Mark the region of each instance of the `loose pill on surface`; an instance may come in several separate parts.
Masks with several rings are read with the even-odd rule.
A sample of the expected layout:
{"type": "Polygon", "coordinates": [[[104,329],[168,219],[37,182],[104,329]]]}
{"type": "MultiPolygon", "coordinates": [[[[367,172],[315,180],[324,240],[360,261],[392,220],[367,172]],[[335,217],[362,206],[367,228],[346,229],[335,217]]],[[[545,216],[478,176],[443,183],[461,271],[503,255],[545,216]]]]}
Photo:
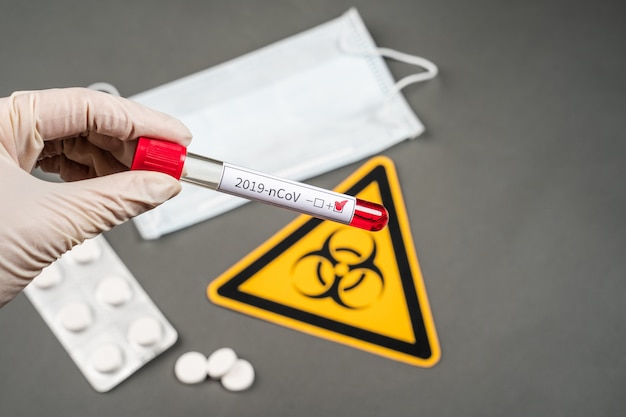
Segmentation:
{"type": "Polygon", "coordinates": [[[226,374],[234,365],[237,360],[237,355],[233,349],[227,347],[218,349],[209,356],[206,363],[206,371],[208,376],[215,379],[219,378],[226,374]]]}
{"type": "Polygon", "coordinates": [[[123,354],[121,348],[115,344],[111,343],[108,343],[97,348],[92,355],[92,365],[98,372],[105,373],[112,373],[120,369],[124,362],[123,354]]]}
{"type": "Polygon", "coordinates": [[[116,276],[109,276],[100,282],[96,290],[96,297],[103,303],[113,306],[119,306],[129,301],[132,295],[130,285],[126,279],[116,276]]]}
{"type": "Polygon", "coordinates": [[[51,263],[48,267],[44,268],[38,276],[34,278],[33,283],[36,287],[43,289],[47,289],[52,287],[56,285],[61,282],[62,276],[62,272],[60,267],[55,263],[51,263]]]}
{"type": "Polygon", "coordinates": [[[238,359],[230,370],[221,378],[221,382],[224,387],[225,388],[230,391],[242,391],[247,389],[253,384],[255,377],[254,367],[245,359],[238,359]]]}
{"type": "Polygon", "coordinates": [[[68,330],[74,332],[79,332],[90,326],[93,320],[91,310],[85,303],[79,302],[74,302],[64,305],[60,311],[60,320],[63,327],[68,330]]]}
{"type": "Polygon", "coordinates": [[[192,351],[183,354],[176,360],[174,371],[175,371],[175,375],[180,382],[187,384],[196,384],[205,380],[207,375],[206,370],[206,365],[207,359],[205,355],[199,352],[192,351]]]}
{"type": "Polygon", "coordinates": [[[148,347],[156,344],[161,341],[163,334],[161,323],[152,316],[143,316],[133,321],[129,328],[128,335],[128,339],[144,347],[148,347]]]}

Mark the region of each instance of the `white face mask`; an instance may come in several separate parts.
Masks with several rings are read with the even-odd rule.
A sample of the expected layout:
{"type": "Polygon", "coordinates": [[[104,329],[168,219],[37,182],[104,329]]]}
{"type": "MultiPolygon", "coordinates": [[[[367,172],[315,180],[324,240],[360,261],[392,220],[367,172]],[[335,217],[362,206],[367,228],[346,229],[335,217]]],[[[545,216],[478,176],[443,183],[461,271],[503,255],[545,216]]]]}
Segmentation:
{"type": "MultiPolygon", "coordinates": [[[[417,136],[425,130],[399,91],[407,85],[432,78],[437,74],[437,66],[423,59],[376,46],[355,8],[340,17],[317,27],[212,68],[175,81],[132,97],[136,101],[179,118],[189,127],[195,137],[188,151],[266,173],[295,180],[304,180],[373,155],[403,140],[417,136]],[[426,70],[395,83],[381,55],[419,66],[426,70]]],[[[153,239],[231,210],[248,201],[184,183],[183,190],[177,197],[135,219],[135,224],[144,239],[153,239]]]]}

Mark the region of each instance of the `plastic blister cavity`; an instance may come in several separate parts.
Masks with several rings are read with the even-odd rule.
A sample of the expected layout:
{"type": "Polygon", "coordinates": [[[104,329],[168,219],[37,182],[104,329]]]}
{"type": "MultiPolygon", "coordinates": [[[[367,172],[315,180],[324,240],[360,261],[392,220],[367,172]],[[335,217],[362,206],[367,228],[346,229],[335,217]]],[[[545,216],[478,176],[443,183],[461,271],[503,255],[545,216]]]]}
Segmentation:
{"type": "Polygon", "coordinates": [[[26,295],[93,388],[99,392],[109,391],[175,343],[179,335],[103,237],[99,236],[75,247],[43,271],[24,291],[26,295]]]}

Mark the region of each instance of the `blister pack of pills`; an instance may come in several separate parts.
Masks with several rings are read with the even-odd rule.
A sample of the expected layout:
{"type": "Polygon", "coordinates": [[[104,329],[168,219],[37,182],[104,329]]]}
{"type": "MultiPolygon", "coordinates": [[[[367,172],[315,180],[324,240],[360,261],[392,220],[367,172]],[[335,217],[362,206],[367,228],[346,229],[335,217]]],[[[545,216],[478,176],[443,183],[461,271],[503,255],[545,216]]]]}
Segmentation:
{"type": "Polygon", "coordinates": [[[178,338],[177,332],[143,289],[103,236],[99,236],[75,247],[43,271],[25,290],[26,295],[94,389],[99,392],[109,391],[151,360],[172,346],[178,338]]]}

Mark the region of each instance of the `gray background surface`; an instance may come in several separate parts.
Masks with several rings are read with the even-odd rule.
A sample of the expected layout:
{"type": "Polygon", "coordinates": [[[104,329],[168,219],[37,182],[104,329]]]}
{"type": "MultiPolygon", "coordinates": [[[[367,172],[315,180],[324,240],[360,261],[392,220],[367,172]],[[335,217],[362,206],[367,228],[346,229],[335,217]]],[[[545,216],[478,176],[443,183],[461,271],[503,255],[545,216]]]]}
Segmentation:
{"type": "MultiPolygon", "coordinates": [[[[93,391],[23,294],[0,311],[0,416],[172,415],[375,416],[617,416],[626,414],[626,200],[625,183],[626,33],[624,2],[394,0],[384,1],[74,1],[3,1],[0,10],[0,96],[15,90],[84,85],[97,81],[110,81],[128,96],[228,60],[336,17],[355,5],[378,44],[427,57],[439,65],[442,74],[431,82],[406,89],[406,97],[429,130],[417,140],[401,144],[385,152],[397,165],[414,239],[442,347],[441,363],[430,369],[412,367],[216,307],[204,298],[207,284],[294,218],[293,213],[253,204],[156,241],[142,241],[131,222],[106,233],[107,239],[181,334],[177,345],[107,395],[93,391]],[[173,378],[173,362],[185,350],[209,352],[228,344],[255,365],[259,379],[248,393],[230,394],[215,383],[184,387],[173,378]]],[[[330,189],[347,177],[359,163],[310,180],[330,189]]],[[[390,64],[397,78],[408,73],[408,67],[390,64]]]]}

